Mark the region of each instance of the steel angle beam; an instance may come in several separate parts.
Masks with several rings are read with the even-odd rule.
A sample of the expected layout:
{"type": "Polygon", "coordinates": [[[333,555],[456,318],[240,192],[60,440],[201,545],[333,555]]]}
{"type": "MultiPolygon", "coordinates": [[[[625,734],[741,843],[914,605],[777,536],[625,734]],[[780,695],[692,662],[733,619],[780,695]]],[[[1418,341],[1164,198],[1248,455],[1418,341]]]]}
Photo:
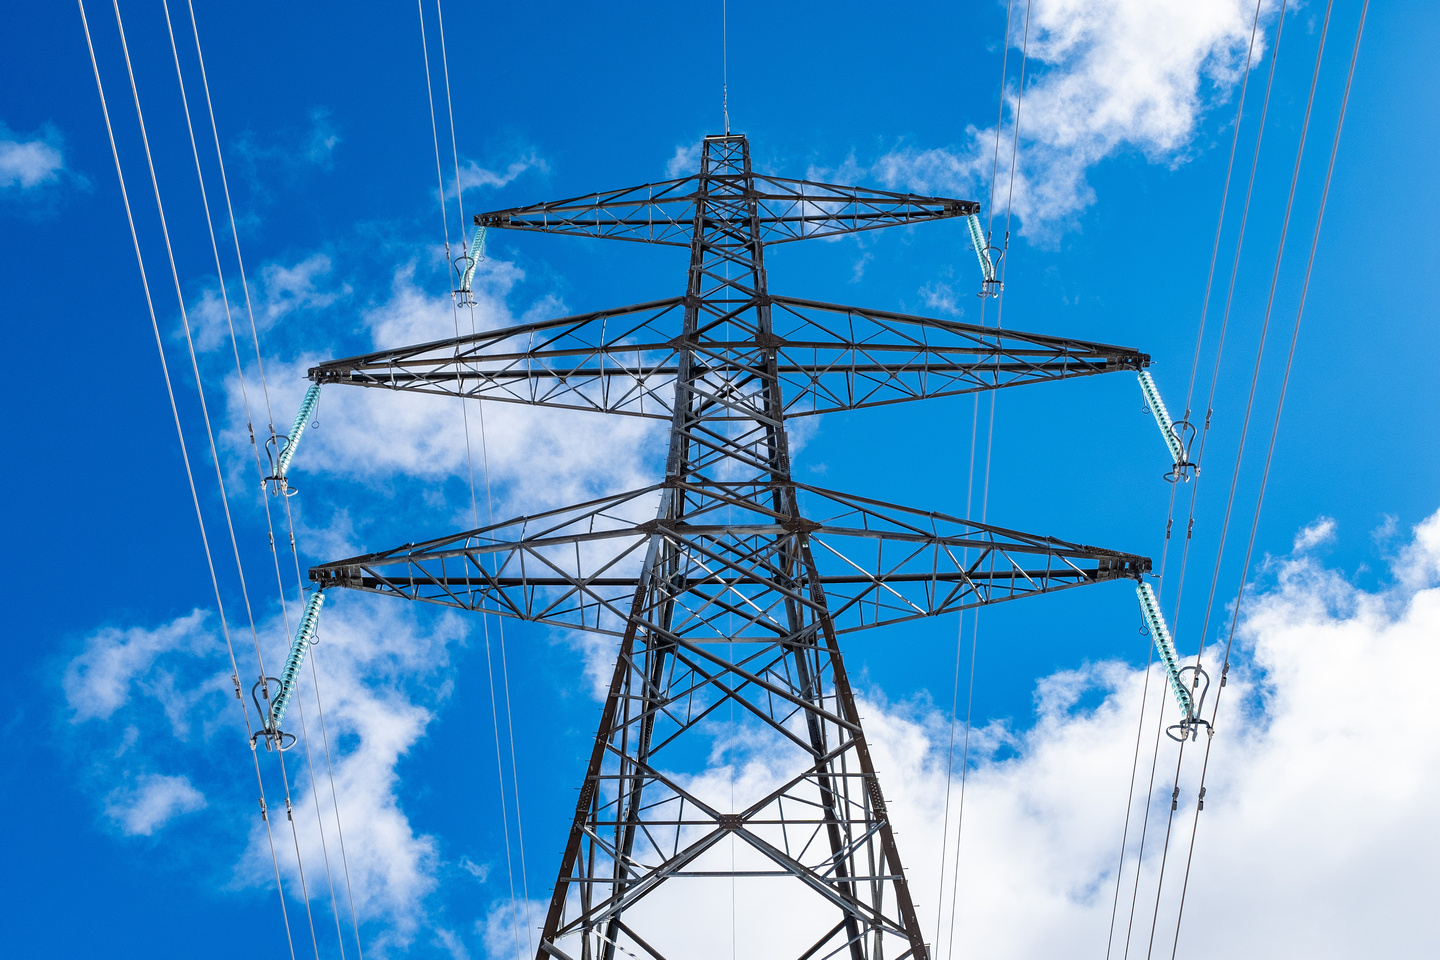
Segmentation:
{"type": "Polygon", "coordinates": [[[788,297],[770,297],[772,334],[762,339],[751,329],[754,301],[724,311],[702,304],[696,331],[690,339],[679,336],[687,298],[675,297],[325,362],[308,371],[314,381],[670,420],[683,351],[699,387],[708,383],[731,394],[756,395],[772,367],[784,389],[786,417],[836,412],[1144,368],[1150,357],[1132,348],[788,297]]]}
{"type": "Polygon", "coordinates": [[[309,576],[318,584],[385,594],[571,628],[621,635],[628,620],[652,616],[657,605],[670,606],[673,636],[697,642],[768,640],[789,632],[784,605],[797,604],[823,614],[809,593],[811,574],[786,566],[803,545],[815,555],[816,572],[837,632],[846,633],[1119,578],[1137,578],[1150,568],[1147,558],[796,484],[808,512],[827,518],[800,521],[756,507],[734,490],[685,487],[689,511],[682,518],[634,519],[666,487],[654,486],[577,506],[314,567],[309,576]],[[663,544],[672,560],[670,571],[644,573],[644,557],[663,544]],[[656,578],[646,605],[636,610],[631,602],[644,574],[656,578]],[[738,502],[751,515],[733,519],[738,502]]]}

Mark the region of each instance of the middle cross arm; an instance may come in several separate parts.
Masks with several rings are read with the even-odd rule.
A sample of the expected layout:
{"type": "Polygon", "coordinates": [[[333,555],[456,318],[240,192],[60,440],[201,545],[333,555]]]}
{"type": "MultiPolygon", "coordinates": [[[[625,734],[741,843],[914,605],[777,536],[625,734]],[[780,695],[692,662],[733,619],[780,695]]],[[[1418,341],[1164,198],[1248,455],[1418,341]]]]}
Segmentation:
{"type": "Polygon", "coordinates": [[[774,351],[788,418],[1144,368],[1150,357],[1134,348],[780,296],[768,298],[773,334],[761,335],[753,329],[751,303],[729,312],[700,303],[702,317],[693,341],[676,338],[687,300],[679,297],[517,326],[327,362],[309,370],[318,383],[337,383],[670,420],[681,350],[690,349],[693,363],[729,397],[755,391],[769,349],[774,351]]]}
{"type": "Polygon", "coordinates": [[[798,558],[800,537],[808,539],[837,632],[845,633],[1113,579],[1138,577],[1150,569],[1148,558],[1025,533],[797,484],[802,504],[826,519],[797,521],[785,514],[756,511],[751,491],[680,484],[668,488],[659,485],[439,539],[312,567],[309,577],[322,587],[342,587],[620,636],[629,617],[647,614],[632,607],[641,576],[660,579],[650,602],[676,605],[669,630],[684,641],[773,640],[791,634],[786,605],[800,605],[821,616],[798,558]],[[636,521],[669,492],[706,505],[683,519],[636,521]],[[670,560],[650,566],[661,554],[670,560]]]}

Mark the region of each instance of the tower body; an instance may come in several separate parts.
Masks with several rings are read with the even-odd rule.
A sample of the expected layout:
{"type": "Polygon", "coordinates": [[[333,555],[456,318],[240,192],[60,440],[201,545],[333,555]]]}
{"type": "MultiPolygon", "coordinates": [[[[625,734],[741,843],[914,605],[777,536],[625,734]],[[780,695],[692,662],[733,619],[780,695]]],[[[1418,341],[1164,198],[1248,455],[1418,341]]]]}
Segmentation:
{"type": "Polygon", "coordinates": [[[541,939],[540,954],[609,960],[628,955],[672,958],[723,952],[731,909],[745,913],[736,947],[748,957],[927,958],[927,953],[808,538],[818,524],[806,521],[791,476],[791,462],[747,141],[739,136],[708,138],[703,144],[670,443],[654,537],[644,561],[541,939]],[[698,775],[696,760],[719,757],[721,774],[698,775]],[[705,350],[706,340],[749,345],[717,353],[705,350]],[[684,540],[662,536],[665,529],[690,533],[684,540]]]}
{"type": "Polygon", "coordinates": [[[929,960],[839,643],[848,633],[1084,585],[1144,575],[1149,559],[796,483],[786,424],[796,418],[1145,368],[1150,358],[1131,348],[770,294],[764,256],[767,245],[976,214],[976,203],[782,178],[753,172],[744,136],[705,139],[697,175],[480,215],[477,226],[689,247],[684,295],[330,361],[309,371],[316,382],[649,418],[670,426],[663,478],[644,488],[311,568],[316,585],[360,590],[598,633],[617,646],[613,671],[537,948],[536,960],[673,960],[744,955],[748,960],[929,960]]]}

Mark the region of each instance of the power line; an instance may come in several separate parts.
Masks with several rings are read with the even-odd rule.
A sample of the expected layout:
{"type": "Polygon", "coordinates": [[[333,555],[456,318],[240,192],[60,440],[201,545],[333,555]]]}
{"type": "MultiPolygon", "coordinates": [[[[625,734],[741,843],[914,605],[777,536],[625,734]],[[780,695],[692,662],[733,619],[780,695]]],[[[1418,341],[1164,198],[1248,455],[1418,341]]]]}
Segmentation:
{"type": "MultiPolygon", "coordinates": [[[[187,4],[221,183],[232,236],[257,368],[265,401],[270,440],[276,436],[265,369],[238,233],[208,80],[208,76],[192,0],[187,0],[187,4]]],[[[332,759],[325,722],[316,657],[311,656],[312,677],[315,687],[338,839],[357,954],[363,960],[363,953],[341,817],[334,780],[332,759]]],[[[249,437],[257,468],[261,469],[258,446],[253,427],[243,369],[240,363],[226,286],[222,275],[220,281],[246,414],[249,437]]],[[[288,636],[289,622],[274,535],[274,528],[268,499],[264,496],[262,475],[261,498],[266,518],[270,551],[275,568],[282,614],[288,636]]],[[[284,501],[291,550],[297,581],[297,594],[303,602],[304,586],[300,573],[294,520],[288,499],[284,501]]],[[[207,223],[210,223],[207,197],[206,206],[207,223]]],[[[217,274],[220,268],[217,248],[217,274]]],[[[211,227],[211,240],[214,247],[214,235],[211,227]]]]}
{"type": "MultiPolygon", "coordinates": [[[[1197,376],[1213,283],[1225,218],[1228,198],[1244,113],[1244,108],[1263,0],[1257,0],[1244,70],[1234,120],[1234,129],[1221,196],[1210,265],[1208,269],[1187,392],[1184,420],[1190,421],[1193,391],[1197,376]]],[[[1147,661],[1139,714],[1130,786],[1127,795],[1126,813],[1120,844],[1119,864],[1116,875],[1116,887],[1109,932],[1107,936],[1107,959],[1113,947],[1114,927],[1118,911],[1118,899],[1122,883],[1129,826],[1134,803],[1133,789],[1138,769],[1139,750],[1143,731],[1150,668],[1153,663],[1154,643],[1147,642],[1147,661]]],[[[1168,499],[1167,516],[1157,584],[1163,589],[1172,537],[1178,482],[1171,485],[1168,499]]],[[[1186,525],[1181,567],[1181,584],[1183,589],[1185,563],[1192,541],[1195,495],[1199,482],[1199,472],[1197,468],[1191,491],[1190,515],[1186,525]]],[[[1138,886],[1143,857],[1144,835],[1148,830],[1148,819],[1152,797],[1151,790],[1147,789],[1145,813],[1141,845],[1136,861],[1135,896],[1138,896],[1138,886]]],[[[1151,788],[1158,758],[1159,736],[1163,723],[1164,690],[1160,694],[1160,713],[1157,718],[1155,751],[1152,757],[1151,788]]],[[[1127,951],[1135,904],[1133,897],[1127,926],[1127,951]]],[[[1205,439],[1202,435],[1200,449],[1195,459],[1196,464],[1202,461],[1205,439]]],[[[1209,402],[1204,428],[1207,434],[1210,424],[1209,402]]],[[[1178,624],[1178,592],[1174,621],[1178,624]]],[[[1260,141],[1257,133],[1256,156],[1257,161],[1260,141]]],[[[1236,263],[1238,268],[1239,247],[1237,242],[1236,263]]],[[[1217,349],[1216,364],[1218,369],[1219,353],[1217,349]]],[[[1252,185],[1255,170],[1252,165],[1252,185]]],[[[1269,90],[1267,85],[1267,106],[1269,90]]]]}
{"type": "MultiPolygon", "coordinates": [[[[493,662],[490,642],[488,616],[482,616],[482,624],[496,753],[497,779],[511,901],[515,900],[514,871],[508,824],[508,804],[505,791],[504,754],[501,745],[493,662]]],[[[466,245],[464,230],[463,187],[458,160],[458,141],[455,125],[441,2],[436,0],[437,14],[449,129],[451,139],[462,251],[470,258],[479,258],[478,243],[473,250],[466,245]]],[[[522,881],[521,891],[527,916],[529,911],[528,882],[524,860],[523,832],[514,745],[513,720],[502,622],[499,626],[502,681],[510,745],[512,780],[522,881]]],[[[435,151],[442,217],[445,226],[447,267],[449,262],[448,215],[439,157],[438,126],[435,117],[423,7],[417,0],[422,32],[422,52],[425,56],[427,91],[430,101],[432,136],[435,151]]],[[[461,407],[473,525],[479,528],[477,489],[468,421],[468,402],[462,397],[461,407]]],[[[481,421],[482,454],[485,458],[487,506],[493,520],[485,439],[483,405],[477,405],[481,421]]],[[[460,335],[457,299],[452,292],[452,311],[456,337],[460,335]]],[[[477,330],[473,297],[469,305],[472,334],[477,330]]],[[[519,953],[518,927],[511,923],[519,953]]],[[[527,940],[531,936],[528,919],[526,925],[527,940]]]]}
{"type": "MultiPolygon", "coordinates": [[[[214,258],[234,356],[237,378],[241,388],[248,430],[260,484],[260,495],[265,507],[271,552],[275,562],[275,568],[283,617],[288,636],[289,620],[285,610],[283,585],[280,581],[278,556],[275,551],[274,530],[264,492],[264,472],[261,466],[249,410],[248,395],[235,332],[208,200],[208,195],[198,152],[183,73],[180,62],[167,0],[162,0],[162,7],[166,20],[167,32],[186,121],[187,132],[192,151],[207,229],[214,258]]],[[[319,805],[319,788],[315,778],[302,701],[299,706],[302,734],[312,787],[312,797],[322,850],[341,959],[344,960],[344,940],[340,925],[340,917],[328,852],[328,844],[319,805]]],[[[198,384],[198,364],[196,371],[198,384]]]]}
{"type": "MultiPolygon", "coordinates": [[[[939,947],[944,906],[945,875],[949,848],[949,825],[953,772],[953,756],[965,618],[962,613],[957,619],[954,676],[946,758],[945,799],[942,820],[942,847],[940,855],[937,894],[935,947],[939,947]]],[[[1005,84],[1008,74],[1008,52],[1013,0],[1007,0],[1006,20],[1002,45],[1002,68],[997,96],[998,101],[990,191],[990,204],[986,211],[993,227],[993,204],[999,145],[1005,100],[1005,84]]],[[[972,506],[980,399],[977,393],[973,400],[965,515],[969,515],[972,506]]],[[[964,792],[965,770],[968,766],[968,757],[976,648],[972,639],[972,651],[967,698],[966,726],[962,751],[962,797],[964,792]]],[[[953,928],[958,886],[959,856],[957,832],[955,856],[955,874],[951,900],[951,951],[953,951],[953,928]]],[[[983,327],[987,298],[981,296],[980,320],[983,327]]],[[[968,564],[968,549],[963,556],[968,564]]]]}
{"type": "MultiPolygon", "coordinates": [[[[1218,578],[1241,469],[1266,343],[1295,197],[1333,5],[1333,0],[1329,0],[1318,44],[1313,75],[1296,153],[1294,166],[1274,261],[1274,265],[1254,363],[1249,391],[1221,533],[1209,603],[1213,603],[1218,578]]],[[[1162,854],[1147,958],[1153,950],[1168,853],[1168,847],[1176,806],[1174,799],[1167,818],[1166,841],[1162,854]]],[[[1203,655],[1211,610],[1207,607],[1205,621],[1207,627],[1201,631],[1196,659],[1197,667],[1203,655]]],[[[1180,764],[1183,760],[1185,741],[1181,742],[1177,764],[1174,798],[1178,799],[1180,764]]],[[[1213,733],[1213,725],[1207,735],[1207,748],[1213,733]]],[[[1248,553],[1244,565],[1248,567],[1248,553]]]]}
{"type": "MultiPolygon", "coordinates": [[[[968,784],[968,758],[973,722],[973,697],[979,633],[980,610],[977,606],[971,620],[971,660],[968,686],[966,723],[962,749],[961,784],[955,838],[955,864],[951,887],[950,937],[947,946],[947,958],[953,957],[955,916],[957,907],[960,861],[960,843],[963,831],[965,801],[968,784]]],[[[1002,327],[1005,280],[1008,273],[1008,250],[1013,202],[1013,187],[1018,158],[1018,143],[1028,51],[1031,0],[1026,0],[1021,50],[1022,56],[1017,85],[1017,94],[1013,120],[1011,167],[1008,183],[1004,237],[1000,268],[1000,281],[997,299],[996,328],[1002,327]]],[[[996,400],[995,391],[990,391],[981,516],[981,523],[986,523],[991,476],[996,400]]],[[[969,474],[967,485],[967,516],[971,509],[980,396],[974,399],[969,474]]],[[[994,202],[1001,120],[997,117],[987,228],[987,244],[993,235],[994,202]]],[[[1008,61],[1011,7],[1007,0],[1006,54],[1002,56],[1002,71],[1008,61]]],[[[962,612],[957,630],[957,661],[964,616],[962,612]]],[[[1003,116],[1005,74],[1002,72],[1000,116],[1003,116]]],[[[983,328],[986,298],[982,295],[980,320],[983,328]]]]}
{"type": "MultiPolygon", "coordinates": [[[[124,175],[86,13],[82,0],[77,0],[116,171],[155,341],[188,483],[214,594],[222,632],[231,665],[237,700],[240,704],[245,731],[257,780],[260,806],[272,859],[278,897],[291,958],[295,957],[294,943],[284,898],[284,891],[265,799],[264,785],[247,711],[241,698],[238,669],[202,510],[200,504],[160,332],[124,175]]],[[[115,9],[119,25],[118,2],[115,9]]],[[[120,24],[123,42],[123,24],[120,24]]]]}
{"type": "MultiPolygon", "coordinates": [[[[1324,215],[1328,199],[1332,178],[1370,0],[1363,1],[1328,162],[1303,282],[1274,421],[1269,441],[1239,587],[1226,642],[1222,671],[1222,683],[1216,694],[1211,717],[1212,729],[1218,714],[1218,706],[1225,687],[1223,680],[1228,674],[1231,652],[1245,587],[1245,580],[1251,559],[1290,378],[1324,215]]],[[[1172,960],[1178,950],[1178,942],[1198,826],[1200,808],[1197,804],[1176,922],[1175,940],[1172,946],[1172,960]]],[[[1200,796],[1203,797],[1213,737],[1207,739],[1199,784],[1200,796]]],[[[1327,26],[1330,11],[1327,5],[1327,26]]]]}

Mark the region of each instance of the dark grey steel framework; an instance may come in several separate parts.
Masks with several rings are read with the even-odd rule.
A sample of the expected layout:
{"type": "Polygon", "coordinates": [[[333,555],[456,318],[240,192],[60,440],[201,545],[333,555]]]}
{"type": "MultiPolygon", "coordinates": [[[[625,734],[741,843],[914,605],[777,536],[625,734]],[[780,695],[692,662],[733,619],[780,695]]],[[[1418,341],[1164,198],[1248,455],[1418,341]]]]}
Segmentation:
{"type": "Polygon", "coordinates": [[[665,419],[671,422],[665,478],[644,489],[311,569],[318,586],[353,588],[618,636],[615,667],[536,958],[684,957],[691,941],[660,936],[656,917],[702,900],[706,881],[799,884],[770,953],[799,960],[929,960],[838,644],[839,634],[1146,572],[1150,560],[799,484],[792,478],[786,418],[1144,367],[1149,358],[1132,349],[770,295],[762,252],[768,244],[959,216],[977,210],[975,203],[768,177],[753,173],[744,136],[707,137],[698,174],[685,179],[478,216],[484,226],[690,246],[686,296],[329,362],[311,370],[312,380],[665,419]],[[696,736],[740,729],[765,740],[774,780],[739,799],[677,770],[702,760],[696,736]]]}

